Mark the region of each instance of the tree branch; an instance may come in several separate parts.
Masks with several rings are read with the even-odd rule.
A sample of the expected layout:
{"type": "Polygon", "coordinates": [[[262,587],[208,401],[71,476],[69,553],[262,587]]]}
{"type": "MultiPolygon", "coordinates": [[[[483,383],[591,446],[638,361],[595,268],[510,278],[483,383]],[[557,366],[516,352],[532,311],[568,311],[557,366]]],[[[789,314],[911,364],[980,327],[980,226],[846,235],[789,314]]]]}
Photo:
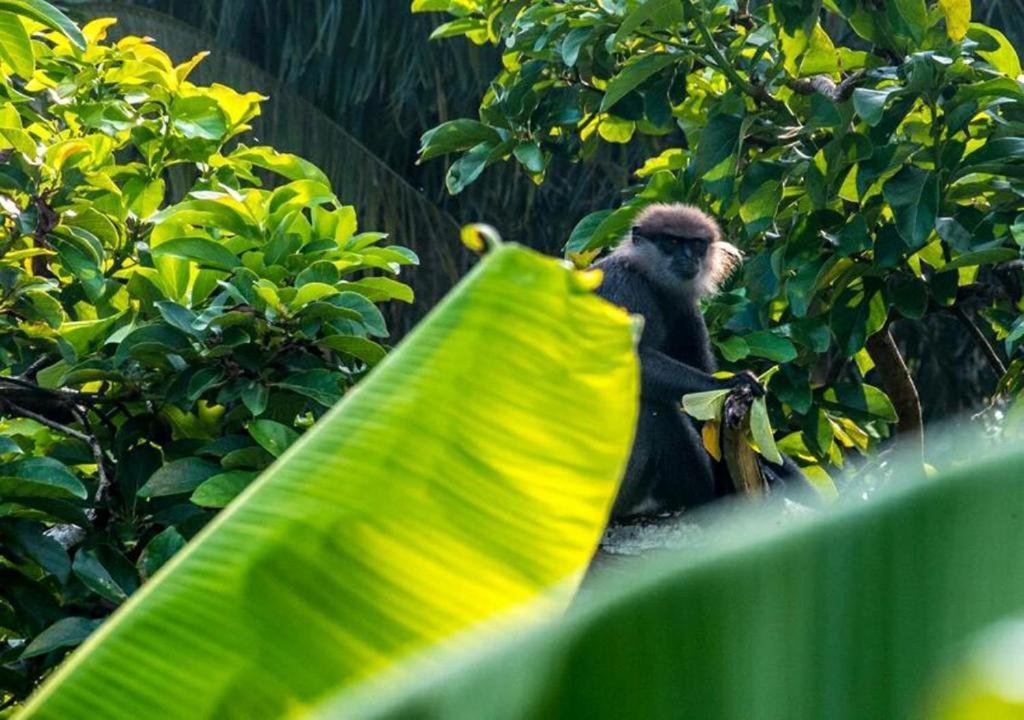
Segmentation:
{"type": "Polygon", "coordinates": [[[982,350],[992,368],[996,373],[998,378],[1002,378],[1005,374],[1007,370],[1005,365],[992,345],[985,336],[979,327],[961,306],[955,304],[949,309],[968,330],[981,350],[982,350]]]}
{"type": "Polygon", "coordinates": [[[888,322],[881,330],[867,339],[866,348],[879,373],[884,390],[892,401],[898,416],[897,432],[907,446],[911,448],[916,455],[923,458],[924,445],[923,432],[923,421],[920,400],[916,386],[903,358],[891,334],[888,322]]]}

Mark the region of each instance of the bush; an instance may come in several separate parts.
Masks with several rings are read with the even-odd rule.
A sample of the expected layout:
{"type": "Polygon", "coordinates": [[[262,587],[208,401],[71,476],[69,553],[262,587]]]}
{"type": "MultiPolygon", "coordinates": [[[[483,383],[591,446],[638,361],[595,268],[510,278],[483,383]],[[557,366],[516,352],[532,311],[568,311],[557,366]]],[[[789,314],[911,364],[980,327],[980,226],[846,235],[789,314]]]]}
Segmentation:
{"type": "Polygon", "coordinates": [[[410,288],[391,277],[418,258],[406,248],[382,245],[383,233],[358,232],[354,209],[340,204],[323,172],[300,157],[241,142],[264,97],[216,84],[202,88],[187,81],[203,54],[177,66],[146,39],[131,36],[112,44],[104,40],[112,20],[97,20],[79,31],[45,4],[25,4],[31,16],[0,12],[5,37],[0,65],[0,365],[0,707],[25,695],[38,678],[153,573],[383,356],[387,328],[376,302],[413,300],[410,288]]]}
{"type": "MultiPolygon", "coordinates": [[[[788,429],[781,448],[809,466],[833,472],[889,435],[891,424],[921,446],[921,410],[912,375],[921,358],[902,358],[889,332],[892,323],[945,315],[962,322],[961,335],[978,345],[994,377],[985,394],[1002,399],[1009,418],[1024,419],[1024,305],[1021,267],[1024,230],[1024,98],[1019,56],[1001,32],[971,21],[971,1],[796,0],[768,3],[661,0],[413,0],[413,11],[442,11],[453,17],[434,31],[433,38],[461,37],[501,47],[504,66],[481,100],[478,118],[454,119],[424,134],[421,159],[452,154],[447,186],[457,193],[496,163],[515,161],[539,183],[556,156],[585,162],[601,144],[653,141],[662,147],[636,171],[637,181],[621,208],[599,208],[580,222],[566,245],[567,254],[583,264],[621,237],[642,205],[655,201],[687,201],[713,210],[748,257],[741,278],[708,304],[706,315],[719,355],[737,366],[774,374],[769,385],[773,424],[788,429]]],[[[952,384],[964,378],[962,368],[950,368],[946,376],[952,384]]],[[[928,349],[946,358],[947,348],[928,349]]]]}

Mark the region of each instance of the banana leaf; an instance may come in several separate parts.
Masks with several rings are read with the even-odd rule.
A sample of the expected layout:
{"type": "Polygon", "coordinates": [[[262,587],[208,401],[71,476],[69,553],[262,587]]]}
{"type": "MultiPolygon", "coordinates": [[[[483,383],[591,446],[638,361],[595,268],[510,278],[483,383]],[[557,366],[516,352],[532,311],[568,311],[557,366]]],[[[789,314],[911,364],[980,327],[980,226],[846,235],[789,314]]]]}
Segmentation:
{"type": "Polygon", "coordinates": [[[434,644],[463,634],[486,638],[502,627],[549,617],[565,609],[597,544],[630,447],[637,410],[638,378],[633,327],[627,315],[590,293],[585,278],[557,262],[513,245],[493,252],[372,374],[290,449],[66,661],[30,701],[20,718],[97,719],[299,718],[321,698],[386,669],[434,644]]]}
{"type": "MultiPolygon", "coordinates": [[[[781,520],[777,512],[736,509],[699,547],[670,553],[628,566],[608,566],[568,617],[511,638],[497,646],[455,657],[443,673],[427,667],[399,693],[372,683],[324,704],[316,718],[488,719],[535,718],[698,718],[702,720],[850,720],[928,717],[948,675],[975,632],[1024,608],[1024,451],[1018,446],[984,457],[977,442],[971,464],[928,479],[918,478],[895,483],[899,488],[819,518],[781,520]]],[[[984,714],[971,717],[1019,717],[1012,714],[984,714]]]]}

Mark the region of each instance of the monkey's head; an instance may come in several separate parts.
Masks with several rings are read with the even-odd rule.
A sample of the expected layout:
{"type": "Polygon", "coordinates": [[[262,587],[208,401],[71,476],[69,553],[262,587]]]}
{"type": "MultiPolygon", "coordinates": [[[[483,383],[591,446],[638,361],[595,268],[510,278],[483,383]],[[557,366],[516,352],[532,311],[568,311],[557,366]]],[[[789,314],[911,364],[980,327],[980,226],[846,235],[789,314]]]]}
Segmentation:
{"type": "Polygon", "coordinates": [[[738,265],[742,256],[737,248],[724,240],[718,224],[712,217],[692,206],[677,203],[650,205],[637,215],[630,233],[619,248],[642,261],[644,271],[654,279],[688,295],[700,297],[713,293],[738,265]]]}

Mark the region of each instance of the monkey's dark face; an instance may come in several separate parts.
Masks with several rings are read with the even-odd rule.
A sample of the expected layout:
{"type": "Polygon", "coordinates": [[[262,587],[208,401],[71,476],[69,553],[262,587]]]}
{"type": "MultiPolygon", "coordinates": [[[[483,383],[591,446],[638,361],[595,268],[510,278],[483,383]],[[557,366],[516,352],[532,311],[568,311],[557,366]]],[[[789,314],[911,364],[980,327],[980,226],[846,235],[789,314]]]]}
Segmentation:
{"type": "Polygon", "coordinates": [[[664,258],[667,265],[667,269],[682,280],[687,281],[691,280],[698,276],[705,268],[711,242],[710,238],[698,236],[692,237],[685,237],[663,232],[646,232],[641,228],[634,228],[633,235],[635,242],[648,242],[655,246],[664,258]]]}

